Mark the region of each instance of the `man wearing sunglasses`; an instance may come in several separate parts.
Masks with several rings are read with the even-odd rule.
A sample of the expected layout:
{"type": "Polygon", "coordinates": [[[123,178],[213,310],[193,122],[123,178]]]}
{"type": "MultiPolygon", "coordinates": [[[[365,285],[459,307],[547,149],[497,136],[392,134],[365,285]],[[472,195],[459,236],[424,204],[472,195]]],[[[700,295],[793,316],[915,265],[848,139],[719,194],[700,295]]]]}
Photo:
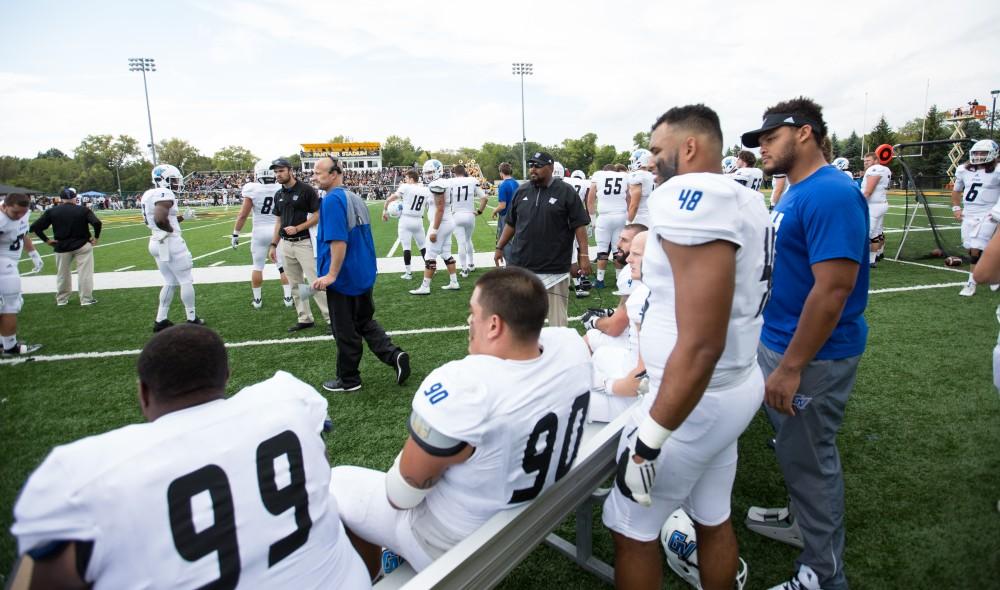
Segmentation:
{"type": "Polygon", "coordinates": [[[577,193],[570,185],[553,176],[554,159],[547,152],[535,152],[528,161],[530,182],[520,185],[509,205],[504,228],[495,249],[495,262],[498,267],[506,263],[525,268],[537,274],[547,289],[549,299],[548,326],[566,326],[569,276],[574,236],[580,246],[578,257],[579,266],[583,276],[590,273],[590,262],[587,244],[586,226],[590,223],[590,218],[577,193]],[[511,245],[509,260],[505,260],[504,247],[511,245]]]}

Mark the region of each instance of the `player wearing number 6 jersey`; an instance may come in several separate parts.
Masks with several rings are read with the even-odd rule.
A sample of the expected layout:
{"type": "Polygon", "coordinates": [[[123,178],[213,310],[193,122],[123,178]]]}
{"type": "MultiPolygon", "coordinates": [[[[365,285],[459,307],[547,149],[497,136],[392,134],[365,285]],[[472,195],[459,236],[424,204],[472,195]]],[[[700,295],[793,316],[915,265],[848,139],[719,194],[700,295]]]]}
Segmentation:
{"type": "Polygon", "coordinates": [[[737,440],[759,408],[764,394],[762,373],[756,362],[756,348],[762,324],[761,314],[769,293],[774,232],[759,194],[717,173],[722,134],[717,114],[703,104],[670,109],[653,124],[651,142],[660,184],[649,199],[651,224],[642,262],[642,278],[649,291],[638,344],[650,379],[649,390],[622,436],[616,485],[605,502],[603,521],[613,532],[616,551],[615,583],[618,588],[659,588],[663,571],[658,540],[660,528],[673,511],[682,506],[696,524],[701,584],[706,588],[732,588],[738,560],[736,539],[730,521],[730,500],[737,462],[737,440]]]}
{"type": "MultiPolygon", "coordinates": [[[[253,226],[250,246],[253,268],[251,276],[252,295],[252,306],[256,309],[262,308],[262,294],[263,272],[274,231],[274,225],[278,220],[273,211],[275,195],[278,189],[276,182],[274,171],[269,168],[270,164],[268,160],[260,160],[254,165],[254,181],[246,184],[242,189],[243,203],[235,223],[232,236],[233,249],[238,247],[238,239],[247,218],[253,212],[253,226]]],[[[291,307],[293,303],[291,287],[284,273],[282,253],[277,252],[277,264],[283,291],[283,299],[286,307],[291,307]]]]}
{"type": "MultiPolygon", "coordinates": [[[[962,221],[961,233],[964,247],[968,249],[971,262],[968,282],[959,293],[963,296],[973,296],[977,287],[972,274],[987,244],[995,232],[999,221],[991,211],[997,203],[1000,196],[1000,170],[996,169],[998,154],[998,144],[992,140],[980,140],[973,145],[969,152],[969,161],[957,169],[952,197],[952,209],[956,218],[962,221]]],[[[991,285],[992,290],[996,290],[996,285],[991,285]]]]}
{"type": "Polygon", "coordinates": [[[420,183],[420,175],[414,168],[406,172],[406,179],[386,201],[384,205],[382,217],[383,221],[388,221],[388,206],[397,199],[402,201],[402,212],[399,217],[397,228],[397,235],[399,243],[403,250],[405,272],[401,278],[408,281],[412,278],[411,269],[412,252],[411,247],[414,242],[423,259],[426,252],[425,242],[426,238],[423,222],[424,213],[433,198],[427,187],[420,183]]]}
{"type": "Polygon", "coordinates": [[[383,546],[404,557],[419,572],[497,513],[529,501],[568,472],[578,452],[589,401],[590,361],[585,343],[573,329],[543,327],[547,315],[548,299],[546,289],[536,275],[522,268],[510,267],[490,271],[477,280],[470,302],[469,356],[431,371],[414,396],[409,424],[410,436],[388,473],[355,467],[335,467],[330,485],[352,539],[374,575],[378,570],[378,557],[383,546]]]}
{"type": "Polygon", "coordinates": [[[17,538],[20,555],[33,559],[32,587],[53,588],[370,588],[362,563],[350,545],[328,490],[330,473],[322,434],[327,420],[327,401],[312,388],[283,371],[228,398],[224,397],[229,370],[225,347],[219,335],[199,325],[180,325],[158,333],[146,345],[138,358],[139,404],[148,423],[131,425],[55,448],[29,478],[15,506],[12,533],[17,538]]]}

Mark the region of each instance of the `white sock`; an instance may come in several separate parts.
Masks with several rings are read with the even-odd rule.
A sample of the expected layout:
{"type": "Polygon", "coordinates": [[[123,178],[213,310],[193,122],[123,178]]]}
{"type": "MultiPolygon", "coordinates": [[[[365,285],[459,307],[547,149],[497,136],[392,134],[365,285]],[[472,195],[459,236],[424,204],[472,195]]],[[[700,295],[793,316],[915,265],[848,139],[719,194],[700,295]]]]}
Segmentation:
{"type": "Polygon", "coordinates": [[[466,255],[463,247],[458,254],[459,268],[464,269],[466,268],[466,255]]]}
{"type": "Polygon", "coordinates": [[[252,287],[253,296],[254,300],[261,300],[262,296],[262,288],[260,287],[252,287]]]}
{"type": "Polygon", "coordinates": [[[283,294],[284,294],[284,298],[291,298],[292,296],[292,289],[290,284],[282,284],[283,294]]]}
{"type": "Polygon", "coordinates": [[[195,307],[195,291],[192,283],[187,283],[180,286],[180,298],[184,305],[186,315],[189,322],[196,318],[195,307]]]}
{"type": "Polygon", "coordinates": [[[597,269],[597,280],[599,281],[603,281],[605,277],[606,270],[597,269]]]}
{"type": "Polygon", "coordinates": [[[175,290],[175,285],[164,285],[161,289],[159,299],[159,305],[156,318],[156,322],[161,322],[167,319],[169,314],[169,311],[175,290]]]}
{"type": "Polygon", "coordinates": [[[426,277],[423,279],[422,286],[424,288],[429,288],[431,284],[431,279],[426,277]]]}
{"type": "Polygon", "coordinates": [[[457,273],[456,275],[454,272],[450,273],[449,272],[450,284],[458,284],[457,277],[457,273]]]}
{"type": "Polygon", "coordinates": [[[869,254],[869,258],[870,264],[874,264],[876,261],[877,251],[870,251],[869,254]]]}
{"type": "Polygon", "coordinates": [[[573,280],[575,286],[580,286],[581,284],[582,279],[579,277],[575,277],[573,280]]]}
{"type": "Polygon", "coordinates": [[[972,285],[976,284],[974,279],[973,276],[972,272],[970,272],[969,275],[968,280],[968,284],[972,285]]]}
{"type": "Polygon", "coordinates": [[[2,341],[2,347],[5,349],[10,349],[14,347],[17,343],[16,333],[9,336],[0,336],[0,341],[2,341]]]}
{"type": "Polygon", "coordinates": [[[411,265],[404,265],[406,275],[411,273],[411,265]]]}

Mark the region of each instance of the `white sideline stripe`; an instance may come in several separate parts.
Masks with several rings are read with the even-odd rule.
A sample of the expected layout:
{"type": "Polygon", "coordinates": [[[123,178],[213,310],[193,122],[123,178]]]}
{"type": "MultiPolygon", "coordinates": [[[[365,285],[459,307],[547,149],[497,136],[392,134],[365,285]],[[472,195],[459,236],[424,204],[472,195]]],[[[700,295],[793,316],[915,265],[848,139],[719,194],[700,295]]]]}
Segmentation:
{"type": "MultiPolygon", "coordinates": [[[[122,350],[116,351],[93,352],[31,356],[26,358],[0,359],[0,366],[7,365],[15,365],[31,361],[45,362],[71,360],[107,358],[138,355],[141,350],[122,350]]],[[[319,336],[245,341],[224,344],[228,348],[236,348],[288,344],[299,344],[335,340],[332,335],[319,336]]],[[[869,290],[868,295],[886,293],[903,292],[963,286],[966,282],[953,282],[947,283],[869,290]]],[[[389,336],[468,331],[468,325],[457,326],[387,331],[389,336]]],[[[579,322],[582,316],[574,316],[567,319],[572,322],[579,322]]]]}
{"type": "Polygon", "coordinates": [[[222,260],[219,260],[221,261],[218,261],[209,265],[209,267],[215,267],[220,265],[224,263],[226,261],[222,260]]]}
{"type": "Polygon", "coordinates": [[[387,257],[393,257],[396,251],[400,244],[400,239],[399,241],[398,235],[397,237],[389,251],[387,255],[387,257]]]}
{"type": "MultiPolygon", "coordinates": [[[[961,225],[950,226],[939,226],[937,229],[940,231],[957,229],[961,229],[961,225]]],[[[882,232],[887,234],[900,233],[904,232],[904,228],[897,228],[895,229],[886,229],[882,232]]],[[[933,231],[933,228],[912,228],[908,231],[913,232],[924,232],[933,231]]]]}
{"type": "Polygon", "coordinates": [[[885,258],[884,261],[888,261],[903,264],[918,266],[939,270],[966,274],[969,272],[960,269],[914,262],[894,259],[889,258],[885,258]]]}
{"type": "MultiPolygon", "coordinates": [[[[94,247],[95,249],[139,240],[148,240],[150,236],[142,236],[140,237],[134,238],[107,243],[101,243],[94,247]]],[[[231,219],[226,221],[203,225],[182,230],[183,232],[187,232],[224,223],[230,223],[231,219]]],[[[53,253],[42,255],[42,258],[54,256],[54,251],[53,253]]],[[[23,258],[18,261],[21,262],[29,261],[31,258],[23,258]]]]}
{"type": "MultiPolygon", "coordinates": [[[[230,243],[230,245],[208,253],[197,256],[192,258],[192,261],[196,261],[228,250],[233,249],[230,243]]],[[[248,242],[240,242],[238,246],[241,246],[248,242]]]]}
{"type": "Polygon", "coordinates": [[[132,265],[124,267],[117,269],[113,272],[119,272],[129,270],[136,267],[134,266],[136,265],[132,265]]]}

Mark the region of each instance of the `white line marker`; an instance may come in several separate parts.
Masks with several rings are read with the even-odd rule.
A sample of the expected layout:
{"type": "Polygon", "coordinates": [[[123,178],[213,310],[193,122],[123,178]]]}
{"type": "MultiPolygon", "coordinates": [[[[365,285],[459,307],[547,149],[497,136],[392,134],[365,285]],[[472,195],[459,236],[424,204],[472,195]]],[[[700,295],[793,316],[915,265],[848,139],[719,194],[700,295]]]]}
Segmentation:
{"type": "Polygon", "coordinates": [[[218,261],[209,265],[209,267],[215,267],[223,264],[226,262],[223,260],[219,260],[221,261],[218,261]]]}
{"type": "Polygon", "coordinates": [[[398,236],[389,251],[387,255],[387,257],[393,257],[396,250],[399,247],[400,243],[398,236]]]}
{"type": "Polygon", "coordinates": [[[131,265],[129,266],[123,267],[115,270],[114,272],[119,272],[129,270],[136,267],[134,266],[136,265],[131,265]]]}
{"type": "Polygon", "coordinates": [[[964,286],[967,282],[953,282],[948,283],[925,285],[917,285],[905,287],[886,288],[874,290],[870,290],[869,294],[891,293],[942,288],[959,287],[964,286]]]}
{"type": "MultiPolygon", "coordinates": [[[[194,261],[216,254],[232,249],[232,246],[230,245],[208,253],[200,255],[191,259],[194,261]]],[[[241,242],[239,245],[242,246],[247,242],[241,242]]]]}
{"type": "Polygon", "coordinates": [[[918,266],[939,270],[966,274],[969,272],[960,269],[915,262],[886,258],[883,260],[897,263],[918,266]]]}

